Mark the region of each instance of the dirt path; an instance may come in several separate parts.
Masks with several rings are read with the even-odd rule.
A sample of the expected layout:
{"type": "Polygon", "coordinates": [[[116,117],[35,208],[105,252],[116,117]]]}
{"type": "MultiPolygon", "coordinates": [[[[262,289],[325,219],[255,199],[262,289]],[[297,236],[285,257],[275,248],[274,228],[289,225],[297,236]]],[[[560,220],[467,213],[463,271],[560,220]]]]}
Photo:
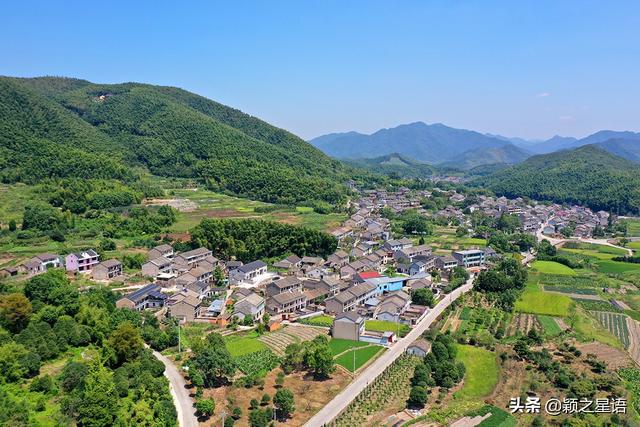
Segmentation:
{"type": "Polygon", "coordinates": [[[628,351],[634,361],[640,366],[640,322],[627,317],[627,325],[629,332],[629,337],[630,343],[628,351]]]}

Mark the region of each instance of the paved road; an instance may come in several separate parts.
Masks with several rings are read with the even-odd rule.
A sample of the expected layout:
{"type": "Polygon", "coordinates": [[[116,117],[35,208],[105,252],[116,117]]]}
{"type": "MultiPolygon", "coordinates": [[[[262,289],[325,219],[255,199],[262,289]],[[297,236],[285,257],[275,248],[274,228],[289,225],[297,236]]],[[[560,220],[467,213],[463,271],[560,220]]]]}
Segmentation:
{"type": "Polygon", "coordinates": [[[625,250],[631,256],[633,255],[633,251],[631,249],[622,247],[611,243],[606,239],[582,238],[556,238],[547,236],[542,233],[543,228],[540,228],[536,234],[538,241],[542,241],[544,239],[548,240],[552,245],[556,246],[562,243],[569,242],[578,242],[595,244],[607,246],[625,250]]]}
{"type": "Polygon", "coordinates": [[[180,427],[198,427],[198,423],[195,412],[193,399],[190,397],[188,389],[186,389],[186,383],[183,377],[171,360],[154,350],[153,355],[164,364],[165,368],[164,374],[168,379],[170,383],[170,390],[178,416],[178,422],[180,427]]]}
{"type": "Polygon", "coordinates": [[[347,387],[325,406],[304,425],[307,427],[320,427],[336,418],[366,387],[370,383],[381,374],[394,361],[405,352],[406,348],[424,332],[444,310],[447,307],[461,295],[467,292],[472,288],[473,282],[473,275],[466,284],[458,288],[451,293],[447,295],[426,315],[421,322],[412,329],[405,337],[401,339],[368,367],[352,382],[347,387]]]}

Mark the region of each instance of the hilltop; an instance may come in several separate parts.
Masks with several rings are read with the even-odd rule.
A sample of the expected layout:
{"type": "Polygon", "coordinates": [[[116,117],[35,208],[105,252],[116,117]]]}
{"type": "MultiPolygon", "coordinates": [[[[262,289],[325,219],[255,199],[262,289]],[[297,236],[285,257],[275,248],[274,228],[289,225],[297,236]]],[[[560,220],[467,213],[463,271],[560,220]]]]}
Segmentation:
{"type": "Polygon", "coordinates": [[[475,181],[476,184],[489,187],[498,194],[510,197],[526,196],[537,199],[579,204],[583,204],[597,210],[611,210],[621,213],[637,213],[640,206],[640,168],[632,162],[614,155],[595,145],[587,145],[575,149],[534,156],[517,165],[501,170],[475,181]]]}
{"type": "Polygon", "coordinates": [[[245,197],[279,203],[297,203],[317,200],[337,204],[345,198],[346,190],[342,183],[354,174],[348,167],[330,158],[297,136],[238,110],[178,88],[135,83],[111,84],[97,84],[77,79],[50,77],[28,79],[0,77],[0,176],[3,181],[33,183],[46,178],[86,178],[115,179],[131,183],[141,172],[170,177],[195,178],[204,182],[209,189],[229,192],[245,197]]]}

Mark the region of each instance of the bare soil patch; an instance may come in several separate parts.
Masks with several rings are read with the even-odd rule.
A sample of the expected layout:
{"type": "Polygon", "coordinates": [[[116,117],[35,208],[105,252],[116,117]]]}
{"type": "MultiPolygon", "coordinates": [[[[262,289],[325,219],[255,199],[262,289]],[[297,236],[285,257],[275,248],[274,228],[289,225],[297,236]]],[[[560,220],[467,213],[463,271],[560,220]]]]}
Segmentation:
{"type": "Polygon", "coordinates": [[[585,344],[575,343],[576,347],[585,355],[588,354],[592,354],[596,355],[598,359],[604,361],[611,370],[614,370],[623,367],[632,365],[633,363],[628,354],[620,350],[598,342],[593,342],[585,344]]]}
{"type": "MultiPolygon", "coordinates": [[[[295,397],[295,411],[292,418],[286,421],[285,426],[301,426],[334,397],[351,381],[351,376],[341,370],[336,370],[331,379],[323,381],[316,381],[302,373],[295,373],[287,376],[283,387],[292,391],[295,397]]],[[[248,426],[249,402],[253,399],[261,400],[262,395],[266,393],[272,397],[276,394],[275,381],[279,368],[268,374],[265,378],[265,385],[262,391],[257,386],[250,389],[231,386],[205,390],[205,397],[213,397],[216,403],[216,414],[223,409],[230,414],[234,406],[240,407],[243,412],[242,417],[236,422],[235,426],[248,426]]],[[[213,418],[199,424],[203,426],[213,425],[213,418]]]]}
{"type": "Polygon", "coordinates": [[[196,203],[188,199],[178,198],[171,199],[148,199],[143,201],[143,204],[147,206],[158,206],[165,205],[170,206],[175,209],[182,212],[191,212],[195,211],[199,207],[196,203]]]}

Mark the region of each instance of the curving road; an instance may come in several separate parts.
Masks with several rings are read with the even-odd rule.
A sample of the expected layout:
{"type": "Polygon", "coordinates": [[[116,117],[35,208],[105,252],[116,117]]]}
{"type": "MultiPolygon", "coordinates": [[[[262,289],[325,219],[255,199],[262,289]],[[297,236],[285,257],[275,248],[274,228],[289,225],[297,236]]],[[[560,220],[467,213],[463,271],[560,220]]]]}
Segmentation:
{"type": "Polygon", "coordinates": [[[608,246],[616,248],[626,250],[629,256],[633,256],[633,252],[631,249],[616,245],[611,243],[606,239],[582,238],[556,238],[544,235],[542,231],[544,227],[544,224],[536,233],[537,241],[541,241],[544,239],[548,240],[554,247],[562,243],[569,242],[580,242],[608,246]]]}
{"type": "Polygon", "coordinates": [[[198,421],[194,413],[194,403],[186,386],[186,381],[172,361],[157,351],[153,351],[153,355],[164,364],[165,368],[164,374],[170,382],[169,386],[173,401],[177,411],[178,419],[178,423],[180,427],[198,427],[198,421]]]}
{"type": "Polygon", "coordinates": [[[352,382],[347,387],[325,406],[304,425],[307,427],[321,427],[334,419],[376,378],[390,365],[400,356],[405,352],[406,348],[424,332],[446,308],[462,294],[467,292],[473,287],[473,275],[465,284],[444,297],[405,337],[401,339],[368,367],[352,382]]]}

